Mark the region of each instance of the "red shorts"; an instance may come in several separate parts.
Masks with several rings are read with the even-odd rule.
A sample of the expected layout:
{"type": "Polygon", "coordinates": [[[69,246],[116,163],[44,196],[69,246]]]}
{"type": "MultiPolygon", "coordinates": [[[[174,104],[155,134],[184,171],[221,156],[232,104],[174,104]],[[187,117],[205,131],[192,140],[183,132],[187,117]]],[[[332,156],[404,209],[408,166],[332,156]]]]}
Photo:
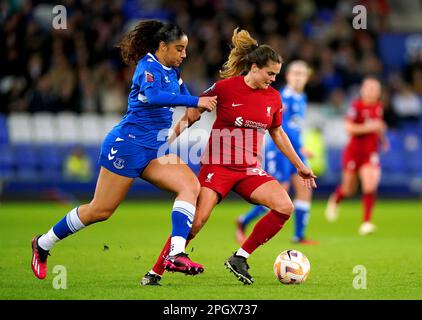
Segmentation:
{"type": "Polygon", "coordinates": [[[342,166],[343,170],[349,171],[356,172],[360,169],[360,167],[366,164],[369,164],[376,167],[380,167],[379,156],[378,151],[370,152],[357,152],[354,150],[346,148],[343,153],[342,166]]]}
{"type": "Polygon", "coordinates": [[[250,196],[255,189],[269,181],[276,180],[261,168],[249,168],[240,171],[231,169],[218,165],[202,165],[201,169],[198,175],[199,181],[202,187],[207,187],[218,193],[220,202],[227,196],[231,189],[247,201],[252,203],[250,196]]]}

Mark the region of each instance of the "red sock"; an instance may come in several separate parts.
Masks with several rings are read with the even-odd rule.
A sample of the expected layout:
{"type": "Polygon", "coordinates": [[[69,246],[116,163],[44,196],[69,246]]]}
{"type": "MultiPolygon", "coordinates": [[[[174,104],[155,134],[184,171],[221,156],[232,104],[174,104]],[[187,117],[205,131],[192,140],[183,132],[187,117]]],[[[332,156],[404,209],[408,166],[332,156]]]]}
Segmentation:
{"type": "Polygon", "coordinates": [[[335,191],[334,193],[334,197],[336,204],[340,203],[343,199],[344,198],[344,194],[341,189],[341,186],[338,186],[335,191]]]}
{"type": "Polygon", "coordinates": [[[375,193],[365,193],[367,194],[363,194],[363,199],[362,197],[363,202],[364,212],[363,220],[364,222],[368,222],[371,220],[373,209],[375,203],[375,199],[376,199],[375,193]]]}
{"type": "Polygon", "coordinates": [[[257,222],[250,236],[246,240],[242,246],[242,249],[251,254],[255,249],[269,240],[281,229],[290,216],[278,212],[274,210],[271,210],[257,222]]]}
{"type": "MultiPolygon", "coordinates": [[[[171,242],[171,235],[167,240],[159,256],[158,257],[156,262],[152,269],[155,273],[161,276],[162,276],[165,270],[163,266],[163,263],[168,254],[169,254],[171,242]]],[[[190,241],[193,237],[192,237],[189,235],[187,240],[185,246],[186,248],[190,241]]]]}

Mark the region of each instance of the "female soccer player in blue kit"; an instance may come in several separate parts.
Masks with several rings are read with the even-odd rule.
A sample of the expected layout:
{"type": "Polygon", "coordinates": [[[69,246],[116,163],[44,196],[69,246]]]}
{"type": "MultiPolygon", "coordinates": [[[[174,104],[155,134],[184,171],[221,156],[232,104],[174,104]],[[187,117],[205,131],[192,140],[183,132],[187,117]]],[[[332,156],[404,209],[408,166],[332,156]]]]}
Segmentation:
{"type": "MultiPolygon", "coordinates": [[[[288,66],[286,72],[287,85],[280,91],[283,104],[283,129],[288,136],[295,150],[303,162],[307,163],[306,154],[302,140],[303,125],[307,106],[307,98],[303,91],[310,75],[310,69],[306,62],[299,60],[291,62],[288,66]]],[[[280,153],[277,147],[271,139],[266,146],[265,155],[266,159],[265,168],[268,173],[273,176],[289,191],[290,182],[294,188],[295,196],[294,204],[295,208],[295,218],[293,242],[303,244],[313,245],[319,242],[305,238],[305,232],[309,219],[312,195],[312,189],[304,187],[295,167],[284,155],[280,153]]],[[[236,238],[238,242],[243,243],[245,236],[244,231],[249,224],[258,217],[270,210],[264,206],[254,206],[249,212],[244,215],[238,217],[237,221],[236,238]]]]}
{"type": "Polygon", "coordinates": [[[178,68],[186,57],[188,38],[178,26],[154,20],[148,20],[139,23],[119,44],[124,63],[136,65],[132,81],[131,89],[128,99],[128,110],[120,123],[113,128],[103,141],[99,161],[101,167],[94,196],[91,202],[74,208],[45,234],[32,238],[32,270],[37,278],[45,279],[47,271],[47,258],[52,247],[59,241],[91,224],[108,219],[124,199],[135,178],[140,177],[158,187],[176,193],[172,214],[171,249],[165,263],[168,270],[193,274],[204,271],[202,265],[191,261],[184,252],[185,244],[195,213],[195,208],[200,189],[198,179],[186,164],[174,154],[159,154],[160,147],[167,142],[167,133],[172,123],[173,106],[197,107],[210,111],[216,106],[216,97],[201,97],[191,96],[180,76],[178,68]]]}

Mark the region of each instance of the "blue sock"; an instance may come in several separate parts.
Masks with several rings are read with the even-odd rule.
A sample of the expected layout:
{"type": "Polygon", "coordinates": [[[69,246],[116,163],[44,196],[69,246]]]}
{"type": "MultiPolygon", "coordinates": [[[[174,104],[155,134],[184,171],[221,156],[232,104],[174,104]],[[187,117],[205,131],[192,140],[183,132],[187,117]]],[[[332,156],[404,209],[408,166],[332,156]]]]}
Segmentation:
{"type": "Polygon", "coordinates": [[[295,240],[299,240],[304,238],[305,234],[306,227],[308,223],[310,212],[310,203],[305,201],[299,200],[295,200],[294,204],[295,208],[295,229],[294,236],[295,240]]]}
{"type": "Polygon", "coordinates": [[[268,209],[264,206],[257,205],[253,207],[252,208],[246,215],[245,215],[240,218],[242,223],[243,223],[244,228],[246,228],[250,222],[259,217],[268,211],[268,209]]]}
{"type": "Polygon", "coordinates": [[[80,220],[78,214],[78,207],[77,207],[73,209],[64,217],[53,227],[53,231],[54,233],[60,240],[78,231],[84,227],[85,227],[81,221],[80,220]]]}
{"type": "Polygon", "coordinates": [[[186,240],[188,236],[191,229],[195,213],[195,207],[191,204],[187,202],[177,200],[174,204],[172,214],[172,229],[171,240],[170,255],[174,255],[184,251],[185,247],[186,240]]]}
{"type": "Polygon", "coordinates": [[[38,245],[45,250],[51,250],[55,243],[80,230],[85,227],[79,218],[78,211],[78,207],[73,209],[55,225],[47,233],[42,235],[38,240],[38,245]]]}

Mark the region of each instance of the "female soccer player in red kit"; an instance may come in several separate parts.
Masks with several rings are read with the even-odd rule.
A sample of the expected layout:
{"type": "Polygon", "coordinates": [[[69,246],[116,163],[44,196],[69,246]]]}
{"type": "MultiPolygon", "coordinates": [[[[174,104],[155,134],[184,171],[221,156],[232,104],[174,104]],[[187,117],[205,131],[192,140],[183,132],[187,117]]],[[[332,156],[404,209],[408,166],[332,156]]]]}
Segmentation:
{"type": "MultiPolygon", "coordinates": [[[[263,170],[260,163],[263,138],[267,129],[275,143],[287,158],[294,164],[307,187],[316,187],[315,176],[310,168],[306,167],[294,150],[287,136],[281,128],[282,110],[280,93],[270,86],[280,71],[282,59],[272,48],[266,45],[258,45],[256,40],[251,37],[247,31],[235,29],[232,39],[233,48],[228,59],[220,73],[223,80],[218,81],[203,94],[207,96],[217,96],[217,116],[212,129],[207,148],[201,160],[202,166],[198,176],[201,185],[201,189],[197,204],[197,209],[189,239],[193,238],[205,224],[215,206],[232,190],[249,202],[266,206],[271,210],[258,221],[251,234],[237,251],[224,264],[243,283],[252,285],[253,279],[248,270],[247,258],[260,246],[277,234],[293,212],[293,204],[288,194],[278,181],[263,170]]],[[[164,271],[163,264],[165,254],[169,249],[170,242],[168,241],[152,270],[143,277],[141,285],[157,285],[164,271]]],[[[176,126],[175,136],[200,117],[200,112],[187,111],[176,126]]]]}
{"type": "Polygon", "coordinates": [[[338,216],[338,204],[346,197],[351,197],[355,192],[360,179],[363,196],[362,199],[364,211],[363,221],[359,229],[359,234],[364,235],[374,232],[376,228],[371,221],[372,213],[376,198],[376,193],[380,180],[381,174],[378,151],[380,142],[384,143],[384,147],[387,147],[387,142],[383,136],[386,126],[383,120],[383,107],[380,101],[381,91],[381,84],[376,78],[370,77],[366,77],[363,82],[360,91],[360,98],[354,101],[346,116],[346,130],[350,136],[350,140],[344,150],[342,164],[343,169],[341,185],[337,187],[334,193],[330,196],[325,213],[328,221],[335,221],[338,216]]]}

